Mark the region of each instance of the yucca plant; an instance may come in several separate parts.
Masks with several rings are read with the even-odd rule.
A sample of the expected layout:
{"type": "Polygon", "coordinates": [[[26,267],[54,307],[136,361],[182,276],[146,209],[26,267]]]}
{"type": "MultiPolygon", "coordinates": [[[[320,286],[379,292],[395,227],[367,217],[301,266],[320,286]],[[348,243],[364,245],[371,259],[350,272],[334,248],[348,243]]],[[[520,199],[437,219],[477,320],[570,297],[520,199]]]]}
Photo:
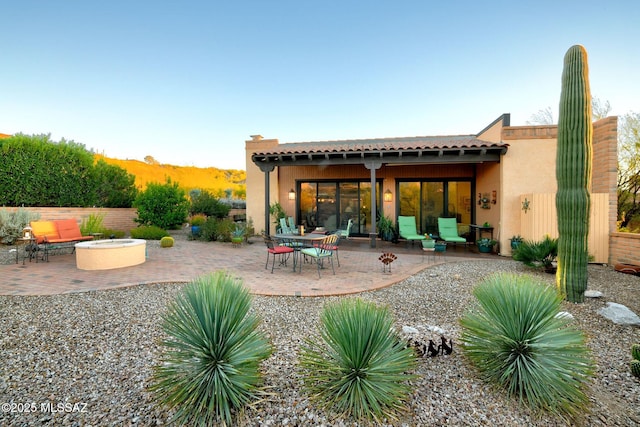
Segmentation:
{"type": "Polygon", "coordinates": [[[522,241],[518,247],[513,251],[512,255],[513,259],[522,262],[526,265],[535,268],[543,267],[547,268],[551,267],[553,262],[556,258],[558,253],[558,239],[546,235],[542,241],[534,241],[528,240],[522,241]]]}
{"type": "Polygon", "coordinates": [[[583,335],[580,331],[568,325],[569,320],[563,317],[557,317],[562,299],[556,290],[537,281],[532,276],[503,273],[490,276],[473,289],[479,305],[461,317],[463,352],[474,364],[485,380],[500,385],[512,396],[536,409],[546,409],[554,413],[572,415],[586,406],[588,399],[585,393],[585,384],[593,373],[594,365],[583,335]]]}
{"type": "Polygon", "coordinates": [[[209,425],[215,423],[231,424],[233,411],[244,406],[257,396],[260,378],[259,363],[270,355],[271,347],[267,340],[257,329],[259,318],[250,312],[251,296],[238,280],[223,272],[216,273],[196,279],[177,296],[163,317],[162,328],[169,337],[161,343],[165,349],[161,356],[161,363],[155,367],[152,388],[159,402],[175,410],[174,421],[186,425],[209,425]]]}
{"type": "Polygon", "coordinates": [[[320,324],[320,339],[308,338],[301,349],[300,364],[303,370],[304,386],[311,399],[325,408],[360,419],[365,418],[379,420],[384,417],[395,418],[398,412],[402,410],[411,391],[406,381],[416,376],[408,373],[415,366],[416,358],[412,348],[407,348],[392,328],[392,319],[387,307],[379,307],[372,303],[356,299],[346,299],[339,302],[326,305],[321,313],[320,324]]]}

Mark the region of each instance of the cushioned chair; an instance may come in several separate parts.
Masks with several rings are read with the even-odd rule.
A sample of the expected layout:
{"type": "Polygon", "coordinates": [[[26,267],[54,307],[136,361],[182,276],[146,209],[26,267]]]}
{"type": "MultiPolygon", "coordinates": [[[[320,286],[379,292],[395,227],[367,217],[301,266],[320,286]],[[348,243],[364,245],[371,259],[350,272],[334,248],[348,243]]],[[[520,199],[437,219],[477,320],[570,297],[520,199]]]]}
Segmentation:
{"type": "Polygon", "coordinates": [[[293,234],[295,230],[295,228],[290,228],[287,223],[287,219],[285,218],[280,218],[280,225],[281,233],[284,234],[293,234]]]}
{"type": "Polygon", "coordinates": [[[398,229],[400,237],[412,242],[416,241],[420,241],[425,239],[424,235],[418,233],[416,226],[416,221],[415,216],[398,216],[398,229]]]}
{"type": "Polygon", "coordinates": [[[270,254],[272,257],[272,266],[271,273],[273,273],[275,262],[276,256],[280,256],[280,263],[285,266],[288,259],[291,254],[294,253],[294,249],[288,246],[280,245],[276,244],[270,236],[264,235],[263,236],[264,241],[267,248],[267,260],[265,266],[266,270],[268,265],[270,254]]]}
{"type": "MultiPolygon", "coordinates": [[[[335,271],[333,263],[333,254],[337,245],[338,239],[339,239],[337,234],[334,234],[327,236],[316,246],[309,248],[302,249],[300,253],[306,257],[310,257],[316,261],[317,268],[319,279],[320,277],[320,270],[324,264],[324,260],[327,259],[330,261],[333,273],[335,276],[335,271]]],[[[300,268],[302,269],[302,263],[300,268]]]]}
{"type": "Polygon", "coordinates": [[[466,245],[467,241],[464,237],[459,236],[458,231],[457,222],[456,218],[444,218],[440,217],[438,220],[438,228],[440,239],[446,242],[451,242],[455,244],[462,243],[466,245]]]}
{"type": "Polygon", "coordinates": [[[352,219],[349,219],[347,225],[346,229],[339,230],[335,233],[341,238],[349,238],[350,234],[350,231],[352,227],[353,222],[352,219]]]}

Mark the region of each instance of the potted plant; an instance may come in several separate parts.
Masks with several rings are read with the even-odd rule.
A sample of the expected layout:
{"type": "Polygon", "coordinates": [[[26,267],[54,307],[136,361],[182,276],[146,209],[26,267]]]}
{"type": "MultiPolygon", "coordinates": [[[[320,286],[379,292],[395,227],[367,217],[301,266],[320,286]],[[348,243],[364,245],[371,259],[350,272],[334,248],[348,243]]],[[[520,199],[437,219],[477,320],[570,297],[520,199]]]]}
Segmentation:
{"type": "Polygon", "coordinates": [[[244,239],[245,228],[240,225],[236,225],[236,227],[232,232],[231,240],[233,244],[237,245],[241,244],[244,239]]]}
{"type": "Polygon", "coordinates": [[[192,215],[190,222],[192,236],[197,237],[199,236],[201,232],[201,228],[206,222],[206,216],[202,214],[192,215]]]}
{"type": "Polygon", "coordinates": [[[497,242],[497,241],[492,239],[486,238],[481,238],[475,242],[478,248],[479,252],[484,253],[490,253],[497,242]]]}
{"type": "Polygon", "coordinates": [[[379,235],[383,240],[388,241],[392,241],[394,237],[393,223],[391,219],[387,216],[382,215],[379,219],[377,224],[379,235]]]}
{"type": "Polygon", "coordinates": [[[428,249],[435,249],[435,246],[436,242],[432,237],[430,234],[425,234],[425,239],[423,240],[421,240],[422,246],[423,248],[428,249]]]}
{"type": "Polygon", "coordinates": [[[511,243],[511,248],[512,250],[516,250],[521,243],[523,242],[523,238],[519,235],[516,235],[509,239],[511,243]]]}

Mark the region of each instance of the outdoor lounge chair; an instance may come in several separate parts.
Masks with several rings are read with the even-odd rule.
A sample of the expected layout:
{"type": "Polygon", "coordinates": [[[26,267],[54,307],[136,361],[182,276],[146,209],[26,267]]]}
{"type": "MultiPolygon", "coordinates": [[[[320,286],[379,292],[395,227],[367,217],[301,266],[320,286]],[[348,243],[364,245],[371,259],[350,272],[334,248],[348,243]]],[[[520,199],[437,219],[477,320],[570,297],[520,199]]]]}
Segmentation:
{"type": "Polygon", "coordinates": [[[416,220],[415,216],[398,216],[398,225],[399,233],[400,237],[412,242],[416,241],[420,241],[425,239],[424,235],[418,233],[416,226],[416,220]]]}
{"type": "Polygon", "coordinates": [[[349,219],[347,225],[346,229],[342,229],[337,231],[336,234],[341,238],[349,238],[350,234],[350,231],[353,223],[352,219],[349,219]]]}
{"type": "Polygon", "coordinates": [[[467,241],[464,237],[459,236],[458,231],[456,218],[446,218],[438,217],[438,228],[440,239],[446,242],[451,242],[455,244],[462,243],[466,245],[467,241]]]}

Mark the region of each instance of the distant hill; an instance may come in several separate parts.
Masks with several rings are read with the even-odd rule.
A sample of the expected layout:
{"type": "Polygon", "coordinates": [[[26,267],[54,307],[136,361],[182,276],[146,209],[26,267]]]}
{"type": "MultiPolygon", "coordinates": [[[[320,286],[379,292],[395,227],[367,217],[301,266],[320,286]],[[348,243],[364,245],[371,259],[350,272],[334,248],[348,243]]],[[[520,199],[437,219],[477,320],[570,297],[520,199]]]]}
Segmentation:
{"type": "Polygon", "coordinates": [[[95,160],[103,159],[106,163],[116,165],[124,169],[129,173],[135,176],[135,184],[139,189],[144,190],[149,182],[164,184],[168,176],[174,182],[175,182],[188,193],[192,189],[206,190],[218,197],[225,197],[225,190],[232,190],[232,197],[245,199],[246,193],[246,170],[224,170],[212,167],[208,168],[201,168],[189,166],[184,167],[157,163],[149,156],[145,162],[136,160],[124,160],[109,158],[96,153],[95,160]]]}

